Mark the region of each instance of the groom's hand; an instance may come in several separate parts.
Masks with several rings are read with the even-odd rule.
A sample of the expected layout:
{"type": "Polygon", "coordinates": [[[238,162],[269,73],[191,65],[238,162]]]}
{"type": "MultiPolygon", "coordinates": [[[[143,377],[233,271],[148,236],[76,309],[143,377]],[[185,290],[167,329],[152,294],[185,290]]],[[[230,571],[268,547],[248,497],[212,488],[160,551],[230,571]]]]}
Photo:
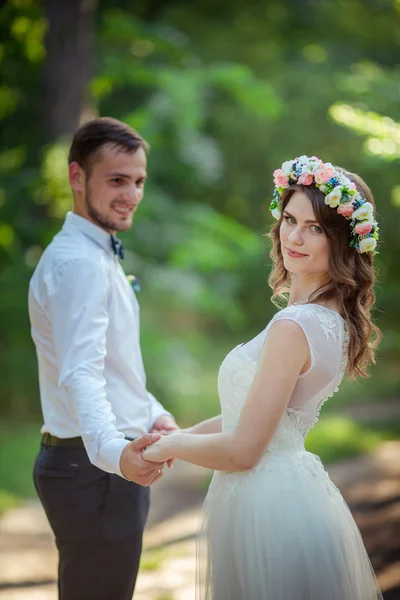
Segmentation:
{"type": "Polygon", "coordinates": [[[158,433],[167,434],[171,433],[180,429],[174,420],[170,417],[166,415],[161,415],[163,416],[158,417],[154,423],[150,433],[158,433]]]}
{"type": "Polygon", "coordinates": [[[162,477],[162,470],[164,466],[164,462],[151,463],[142,459],[142,451],[147,447],[160,439],[161,435],[149,433],[138,439],[133,441],[125,447],[121,455],[120,462],[120,469],[125,478],[145,487],[149,486],[162,477]]]}

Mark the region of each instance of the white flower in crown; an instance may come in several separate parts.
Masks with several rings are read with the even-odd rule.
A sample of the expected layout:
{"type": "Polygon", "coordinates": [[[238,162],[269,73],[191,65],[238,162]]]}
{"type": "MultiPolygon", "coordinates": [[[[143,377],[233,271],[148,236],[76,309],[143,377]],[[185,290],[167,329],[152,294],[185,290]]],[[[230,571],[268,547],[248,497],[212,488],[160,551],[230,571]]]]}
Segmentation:
{"type": "Polygon", "coordinates": [[[373,220],[373,207],[371,203],[366,201],[363,205],[356,210],[354,212],[352,215],[352,219],[355,220],[361,221],[368,220],[368,221],[373,220]]]}
{"type": "Polygon", "coordinates": [[[283,173],[285,176],[289,176],[291,174],[293,165],[293,161],[287,161],[283,163],[281,168],[283,173]]]}
{"type": "Polygon", "coordinates": [[[272,216],[277,220],[279,220],[281,215],[281,210],[280,212],[279,208],[274,208],[271,212],[272,216]]]}
{"type": "Polygon", "coordinates": [[[313,175],[320,165],[321,164],[320,161],[312,160],[310,160],[307,165],[306,167],[306,171],[311,174],[313,175]]]}
{"type": "Polygon", "coordinates": [[[340,173],[339,178],[338,178],[341,185],[347,187],[345,188],[350,188],[351,184],[352,184],[351,180],[347,178],[344,174],[340,173]]]}
{"type": "Polygon", "coordinates": [[[364,238],[359,241],[359,252],[362,253],[369,252],[374,250],[377,244],[377,240],[373,237],[366,237],[368,238],[364,238]]]}
{"type": "Polygon", "coordinates": [[[342,195],[341,188],[341,186],[337,186],[333,189],[332,193],[331,191],[328,195],[327,194],[324,200],[325,204],[331,207],[331,208],[335,208],[339,206],[342,195]]]}

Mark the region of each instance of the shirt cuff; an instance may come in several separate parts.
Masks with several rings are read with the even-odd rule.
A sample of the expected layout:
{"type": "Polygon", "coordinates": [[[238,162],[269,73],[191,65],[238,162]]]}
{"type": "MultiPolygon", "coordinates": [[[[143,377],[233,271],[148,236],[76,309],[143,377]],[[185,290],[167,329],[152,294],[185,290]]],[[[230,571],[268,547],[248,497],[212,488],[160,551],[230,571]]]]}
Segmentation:
{"type": "Polygon", "coordinates": [[[121,455],[124,449],[130,442],[130,441],[123,438],[113,438],[104,444],[101,452],[103,457],[102,463],[103,462],[108,472],[114,473],[126,479],[122,473],[120,467],[120,461],[121,455]]]}

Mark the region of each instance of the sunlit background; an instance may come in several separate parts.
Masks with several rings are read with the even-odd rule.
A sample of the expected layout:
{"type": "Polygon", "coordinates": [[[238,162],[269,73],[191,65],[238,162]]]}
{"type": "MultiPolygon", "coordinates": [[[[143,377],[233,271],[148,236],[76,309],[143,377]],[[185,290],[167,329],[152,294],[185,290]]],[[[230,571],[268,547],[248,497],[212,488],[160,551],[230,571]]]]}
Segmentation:
{"type": "Polygon", "coordinates": [[[36,358],[30,334],[27,310],[27,284],[44,249],[59,229],[72,200],[67,180],[66,158],[71,136],[81,121],[96,115],[111,115],[134,126],[150,144],[148,185],[131,231],[121,236],[127,249],[123,268],[140,279],[141,335],[149,388],[185,425],[218,413],[217,372],[226,351],[260,332],[274,313],[267,282],[270,266],[268,239],[264,235],[272,223],[268,208],[273,186],[271,172],[284,161],[301,154],[315,155],[363,176],[374,193],[380,227],[376,320],[384,333],[376,364],[369,380],[346,383],[324,407],[320,425],[309,434],[308,447],[329,462],[371,451],[384,440],[397,438],[400,431],[400,416],[380,414],[379,405],[391,407],[400,395],[400,175],[400,0],[229,0],[85,0],[61,1],[9,0],[0,7],[0,411],[2,422],[0,441],[0,511],[34,494],[30,473],[41,424],[36,358]],[[364,419],[352,419],[358,405],[364,419]]]}

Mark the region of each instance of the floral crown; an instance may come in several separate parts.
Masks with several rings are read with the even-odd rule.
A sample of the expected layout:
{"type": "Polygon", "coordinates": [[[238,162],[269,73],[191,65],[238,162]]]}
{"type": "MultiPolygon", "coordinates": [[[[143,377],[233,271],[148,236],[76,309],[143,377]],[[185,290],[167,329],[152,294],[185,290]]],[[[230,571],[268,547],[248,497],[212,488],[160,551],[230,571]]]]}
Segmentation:
{"type": "Polygon", "coordinates": [[[375,249],[379,238],[378,234],[379,228],[374,216],[372,204],[363,199],[354,182],[339,171],[330,163],[324,163],[315,156],[309,157],[303,155],[295,159],[284,162],[281,168],[273,172],[275,186],[272,200],[269,207],[272,214],[278,220],[281,215],[279,203],[284,190],[293,184],[308,186],[314,184],[325,196],[325,204],[336,209],[339,214],[350,220],[351,236],[350,246],[354,247],[360,253],[370,252],[377,254],[375,249]]]}

